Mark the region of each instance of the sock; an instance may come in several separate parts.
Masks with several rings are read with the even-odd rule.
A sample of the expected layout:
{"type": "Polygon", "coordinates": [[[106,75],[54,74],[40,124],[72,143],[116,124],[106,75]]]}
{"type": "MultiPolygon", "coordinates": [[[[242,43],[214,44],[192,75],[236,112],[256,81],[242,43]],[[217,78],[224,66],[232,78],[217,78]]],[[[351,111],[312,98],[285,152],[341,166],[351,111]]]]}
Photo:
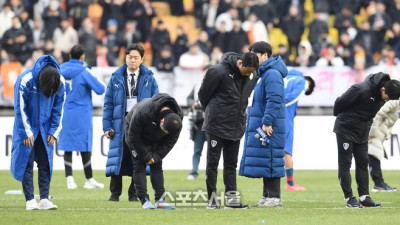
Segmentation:
{"type": "Polygon", "coordinates": [[[368,195],[362,195],[364,196],[360,196],[360,201],[364,201],[368,195]]]}
{"type": "Polygon", "coordinates": [[[284,169],[286,170],[286,174],[287,184],[289,184],[291,186],[295,185],[294,184],[293,174],[294,172],[293,168],[286,168],[288,169],[284,169]]]}

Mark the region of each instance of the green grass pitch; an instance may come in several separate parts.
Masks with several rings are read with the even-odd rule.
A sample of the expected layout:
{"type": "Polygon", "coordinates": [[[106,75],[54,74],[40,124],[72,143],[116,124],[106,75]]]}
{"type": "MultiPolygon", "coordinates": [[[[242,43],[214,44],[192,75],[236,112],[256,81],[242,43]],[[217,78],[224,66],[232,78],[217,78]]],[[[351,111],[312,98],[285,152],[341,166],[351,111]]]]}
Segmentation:
{"type": "MultiPolygon", "coordinates": [[[[400,224],[400,191],[391,193],[371,193],[372,198],[377,202],[382,203],[383,208],[357,209],[345,209],[345,201],[337,179],[337,171],[295,171],[295,181],[307,188],[307,192],[289,192],[285,190],[285,179],[282,179],[282,188],[283,208],[252,208],[248,210],[207,210],[202,206],[178,206],[176,210],[143,210],[139,202],[128,202],[127,190],[129,183],[129,178],[125,177],[123,183],[123,192],[119,202],[108,202],[109,192],[109,178],[104,177],[104,171],[94,171],[95,179],[105,184],[105,189],[93,190],[83,189],[84,179],[83,171],[74,171],[74,177],[78,186],[78,190],[67,190],[63,171],[54,171],[53,178],[51,183],[50,194],[54,197],[53,201],[60,209],[52,211],[25,211],[25,201],[23,195],[5,195],[4,192],[8,190],[22,189],[21,183],[13,179],[9,171],[0,171],[0,225],[27,224],[49,224],[53,225],[74,224],[86,224],[90,225],[107,224],[149,224],[153,225],[166,224],[269,224],[307,225],[312,224],[381,224],[400,224]]],[[[166,190],[173,196],[180,192],[188,192],[205,191],[204,171],[200,172],[200,178],[194,181],[185,181],[188,171],[164,171],[166,190]]],[[[238,189],[241,195],[242,202],[246,204],[256,204],[260,198],[262,191],[262,179],[251,179],[238,176],[238,189]]],[[[400,187],[400,171],[383,171],[385,179],[392,186],[400,187]]],[[[218,192],[223,191],[222,171],[219,171],[218,192]]],[[[148,177],[148,188],[151,199],[154,204],[153,192],[148,177]]],[[[37,171],[35,171],[35,194],[38,194],[37,179],[37,171]]],[[[354,192],[357,196],[356,186],[354,180],[354,171],[352,171],[354,192]]],[[[372,180],[369,188],[373,186],[372,180]]]]}

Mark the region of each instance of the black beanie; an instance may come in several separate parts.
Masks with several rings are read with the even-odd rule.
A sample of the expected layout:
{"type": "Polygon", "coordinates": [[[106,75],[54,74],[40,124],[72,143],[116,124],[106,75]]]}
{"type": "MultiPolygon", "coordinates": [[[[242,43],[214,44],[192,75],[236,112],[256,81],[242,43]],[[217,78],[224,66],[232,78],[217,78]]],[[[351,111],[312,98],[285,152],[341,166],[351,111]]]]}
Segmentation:
{"type": "Polygon", "coordinates": [[[168,131],[170,135],[171,134],[174,134],[180,131],[182,127],[182,121],[179,115],[173,112],[172,112],[170,113],[169,113],[164,116],[164,129],[168,131]]]}

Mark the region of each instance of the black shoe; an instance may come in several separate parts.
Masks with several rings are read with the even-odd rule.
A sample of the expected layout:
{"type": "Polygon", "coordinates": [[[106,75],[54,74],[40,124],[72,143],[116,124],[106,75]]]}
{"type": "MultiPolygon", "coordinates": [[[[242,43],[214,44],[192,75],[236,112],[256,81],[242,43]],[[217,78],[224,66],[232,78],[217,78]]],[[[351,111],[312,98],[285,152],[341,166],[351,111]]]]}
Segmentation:
{"type": "Polygon", "coordinates": [[[227,205],[226,204],[225,209],[248,209],[250,208],[249,205],[237,204],[233,205],[227,205]]]}
{"type": "Polygon", "coordinates": [[[108,201],[112,201],[117,202],[119,201],[119,197],[111,196],[110,197],[108,200],[108,201]]]}
{"type": "Polygon", "coordinates": [[[129,199],[130,202],[138,202],[139,201],[137,196],[130,196],[129,199]]]}
{"type": "Polygon", "coordinates": [[[380,185],[375,185],[373,189],[372,188],[372,192],[392,192],[397,191],[397,188],[393,188],[389,186],[389,185],[385,183],[381,183],[380,185]]]}
{"type": "Polygon", "coordinates": [[[347,201],[347,203],[346,207],[349,208],[360,208],[360,204],[354,196],[350,197],[347,201]]]}
{"type": "Polygon", "coordinates": [[[363,208],[377,207],[381,207],[381,204],[377,203],[374,202],[370,197],[371,196],[365,196],[367,197],[363,200],[365,201],[360,201],[360,207],[363,208]]]}

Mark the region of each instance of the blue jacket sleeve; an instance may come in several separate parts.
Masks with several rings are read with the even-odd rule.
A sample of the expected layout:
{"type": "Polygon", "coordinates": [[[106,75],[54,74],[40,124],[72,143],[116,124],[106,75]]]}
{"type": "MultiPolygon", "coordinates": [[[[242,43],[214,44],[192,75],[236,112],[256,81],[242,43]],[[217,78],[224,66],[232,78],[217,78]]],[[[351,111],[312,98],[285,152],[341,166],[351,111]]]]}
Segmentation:
{"type": "Polygon", "coordinates": [[[97,94],[100,95],[104,93],[105,91],[105,84],[96,77],[89,68],[86,68],[83,77],[88,87],[92,90],[97,94]]]}
{"type": "Polygon", "coordinates": [[[31,129],[31,123],[29,120],[27,112],[28,102],[28,95],[29,91],[27,87],[22,85],[20,84],[22,83],[17,83],[14,95],[14,100],[15,120],[17,127],[18,135],[23,139],[25,139],[33,135],[33,133],[31,129]]]}
{"type": "Polygon", "coordinates": [[[263,118],[262,119],[262,123],[266,125],[272,125],[274,122],[279,113],[279,112],[281,105],[284,101],[284,86],[282,76],[276,71],[271,71],[268,73],[270,73],[267,77],[267,79],[263,80],[264,89],[266,98],[266,105],[263,118]]]}
{"type": "Polygon", "coordinates": [[[61,75],[61,86],[58,92],[56,93],[53,106],[52,106],[50,123],[51,121],[49,133],[50,134],[56,138],[58,138],[58,136],[62,128],[62,123],[63,111],[63,107],[65,100],[66,97],[65,82],[64,78],[61,75]]]}
{"type": "Polygon", "coordinates": [[[104,102],[103,117],[103,131],[105,132],[111,129],[113,129],[112,123],[113,121],[113,113],[114,109],[113,98],[113,78],[112,76],[107,86],[104,102]]]}
{"type": "Polygon", "coordinates": [[[297,80],[289,81],[287,88],[285,90],[285,100],[286,106],[292,105],[298,101],[300,96],[304,93],[305,85],[305,80],[303,79],[299,79],[301,80],[297,80]],[[290,83],[293,82],[293,84],[290,83]]]}
{"type": "Polygon", "coordinates": [[[158,84],[154,77],[152,77],[152,96],[158,93],[159,93],[158,84]]]}

